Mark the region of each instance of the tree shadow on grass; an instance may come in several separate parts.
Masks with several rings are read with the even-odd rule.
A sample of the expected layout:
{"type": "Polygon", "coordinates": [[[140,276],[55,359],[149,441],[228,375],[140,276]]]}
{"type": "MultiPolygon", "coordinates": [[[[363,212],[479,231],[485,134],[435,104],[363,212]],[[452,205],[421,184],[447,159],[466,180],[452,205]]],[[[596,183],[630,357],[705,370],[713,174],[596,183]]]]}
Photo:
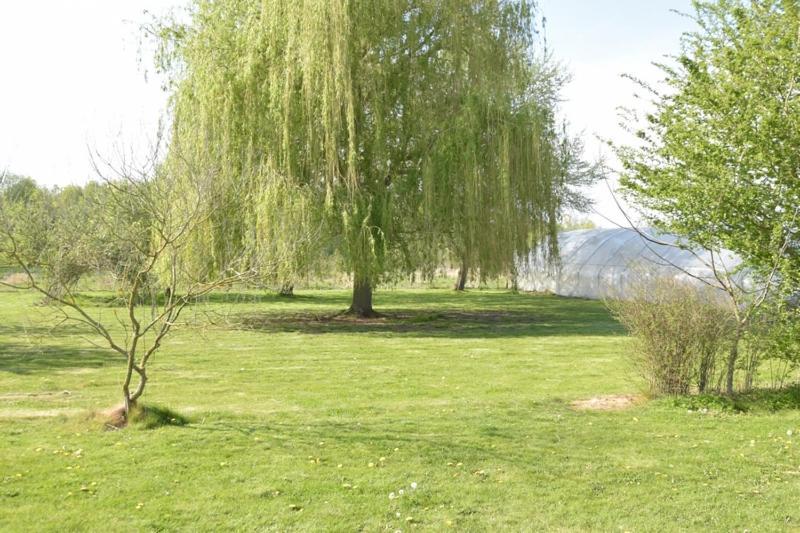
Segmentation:
{"type": "MultiPolygon", "coordinates": [[[[478,309],[489,310],[529,310],[558,307],[571,308],[603,308],[602,302],[529,293],[513,293],[501,290],[483,290],[477,289],[461,292],[445,289],[396,289],[377,289],[373,297],[377,312],[390,312],[395,309],[424,308],[433,311],[478,309]]],[[[292,297],[283,297],[276,293],[256,291],[216,291],[198,298],[194,304],[229,305],[267,304],[282,308],[302,307],[310,311],[316,308],[338,308],[345,309],[350,305],[351,293],[346,289],[297,291],[292,297]]],[[[95,307],[124,307],[127,302],[110,292],[85,292],[78,295],[78,301],[85,305],[95,307]]],[[[157,303],[162,306],[166,297],[163,293],[156,296],[157,303]]],[[[141,307],[148,307],[152,302],[148,299],[141,307]]]]}
{"type": "Polygon", "coordinates": [[[385,311],[381,317],[372,319],[357,319],[348,315],[303,313],[290,314],[272,313],[239,314],[233,317],[233,324],[236,328],[268,333],[351,334],[403,335],[421,337],[484,338],[555,336],[595,336],[618,335],[625,333],[620,325],[603,310],[588,308],[517,310],[482,309],[433,311],[424,309],[393,309],[385,311]]]}
{"type": "MultiPolygon", "coordinates": [[[[386,290],[376,293],[376,310],[384,316],[376,319],[358,319],[335,313],[348,307],[350,294],[346,291],[315,291],[286,298],[276,294],[232,291],[211,293],[198,301],[196,305],[263,305],[263,311],[233,314],[230,318],[230,327],[267,333],[342,334],[364,334],[467,338],[619,335],[625,333],[600,302],[535,294],[517,294],[496,290],[474,290],[463,293],[447,290],[386,290]]],[[[79,296],[84,304],[100,307],[115,307],[121,301],[107,293],[84,293],[79,296]]]]}
{"type": "Polygon", "coordinates": [[[492,459],[503,461],[523,461],[526,452],[510,450],[508,446],[491,446],[499,441],[515,442],[525,438],[524,431],[508,427],[501,428],[480,424],[465,429],[462,425],[457,429],[450,425],[435,429],[427,425],[420,427],[417,423],[367,422],[321,420],[312,422],[305,420],[295,422],[263,421],[248,419],[229,421],[221,419],[209,423],[188,425],[183,428],[200,432],[238,434],[248,438],[260,436],[292,452],[305,448],[318,448],[319,441],[334,442],[352,448],[362,445],[375,449],[390,450],[396,448],[437,450],[432,456],[441,455],[475,463],[477,457],[481,460],[492,459]]]}
{"type": "Polygon", "coordinates": [[[98,368],[114,363],[113,357],[109,351],[91,347],[70,347],[39,344],[28,344],[24,343],[0,341],[0,372],[8,372],[14,374],[22,375],[45,372],[93,368],[98,368]]]}

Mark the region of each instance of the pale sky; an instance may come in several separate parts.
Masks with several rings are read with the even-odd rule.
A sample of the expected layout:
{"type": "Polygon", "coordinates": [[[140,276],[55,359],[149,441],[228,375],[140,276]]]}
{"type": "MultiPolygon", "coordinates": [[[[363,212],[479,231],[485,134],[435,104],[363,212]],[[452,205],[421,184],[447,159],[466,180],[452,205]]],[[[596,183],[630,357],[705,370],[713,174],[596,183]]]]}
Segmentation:
{"type": "MultiPolygon", "coordinates": [[[[586,157],[596,160],[601,154],[612,169],[618,168],[615,159],[608,149],[598,141],[598,137],[620,143],[632,142],[630,138],[619,126],[618,107],[640,107],[643,103],[634,101],[633,94],[642,92],[631,81],[622,78],[621,74],[629,74],[652,83],[661,79],[659,70],[652,65],[652,61],[663,61],[665,55],[678,54],[681,34],[694,29],[692,21],[686,17],[672,12],[691,13],[691,0],[542,0],[542,7],[547,20],[546,34],[549,48],[571,74],[572,80],[564,91],[563,114],[570,124],[573,132],[582,133],[586,143],[586,157]]],[[[590,195],[596,202],[596,212],[589,217],[599,226],[613,226],[612,222],[625,225],[625,219],[616,206],[606,184],[602,183],[593,188],[590,195]]]]}
{"type": "MultiPolygon", "coordinates": [[[[108,153],[116,143],[143,149],[154,133],[166,105],[166,95],[152,74],[146,81],[145,69],[152,70],[149,51],[140,52],[139,25],[149,19],[145,11],[159,15],[186,4],[181,0],[0,0],[0,170],[27,175],[46,185],[82,184],[93,176],[88,153],[89,148],[108,153]]],[[[590,159],[603,154],[613,166],[613,159],[594,137],[598,136],[620,142],[628,140],[617,124],[617,107],[631,105],[635,87],[619,76],[626,72],[650,81],[658,80],[658,71],[649,64],[677,51],[681,33],[691,28],[691,22],[669,10],[690,11],[690,0],[541,0],[541,6],[547,19],[547,45],[573,76],[564,93],[563,113],[575,132],[584,135],[590,159]]],[[[623,222],[603,184],[591,191],[599,212],[617,222],[623,222]]],[[[590,216],[599,226],[611,225],[601,215],[590,216]]]]}

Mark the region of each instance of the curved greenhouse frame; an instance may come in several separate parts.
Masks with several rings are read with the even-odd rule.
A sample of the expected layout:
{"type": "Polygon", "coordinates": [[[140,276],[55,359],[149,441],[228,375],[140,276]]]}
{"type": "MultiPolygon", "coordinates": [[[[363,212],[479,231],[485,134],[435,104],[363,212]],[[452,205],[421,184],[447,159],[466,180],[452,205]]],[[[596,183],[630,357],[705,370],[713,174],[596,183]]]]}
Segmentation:
{"type": "MultiPolygon", "coordinates": [[[[629,294],[632,283],[644,277],[671,277],[699,285],[706,281],[711,285],[718,286],[712,264],[720,271],[734,272],[741,263],[741,259],[731,252],[714,253],[713,260],[709,251],[685,246],[678,236],[656,232],[651,229],[641,230],[647,235],[652,235],[654,240],[666,244],[657,244],[645,238],[636,230],[624,228],[614,229],[596,229],[572,231],[559,233],[559,265],[547,268],[533,256],[527,261],[521,261],[518,270],[518,285],[521,290],[551,293],[564,296],[597,299],[612,297],[624,298],[629,294]]],[[[734,276],[741,279],[742,272],[734,276]]]]}

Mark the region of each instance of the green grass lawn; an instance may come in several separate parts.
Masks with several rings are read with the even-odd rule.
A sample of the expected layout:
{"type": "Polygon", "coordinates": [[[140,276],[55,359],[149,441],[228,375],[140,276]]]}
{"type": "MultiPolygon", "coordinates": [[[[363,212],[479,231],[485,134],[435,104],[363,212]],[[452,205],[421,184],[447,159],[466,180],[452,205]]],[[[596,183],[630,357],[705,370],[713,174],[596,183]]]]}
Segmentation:
{"type": "MultiPolygon", "coordinates": [[[[800,529],[800,420],[797,410],[701,413],[666,398],[617,412],[577,412],[569,402],[598,395],[639,393],[643,384],[625,361],[626,336],[599,302],[489,291],[380,291],[375,300],[387,319],[358,324],[323,318],[347,306],[345,291],[302,292],[292,300],[246,294],[219,295],[185,315],[192,324],[172,336],[155,360],[145,402],[166,407],[190,419],[187,425],[105,431],[84,413],[118,404],[122,362],[86,342],[86,331],[58,324],[52,309],[34,306],[34,295],[0,291],[0,531],[172,531],[176,530],[489,531],[590,530],[623,531],[707,530],[772,531],[800,529]]],[[[111,319],[115,308],[102,305],[93,311],[111,319]]]]}

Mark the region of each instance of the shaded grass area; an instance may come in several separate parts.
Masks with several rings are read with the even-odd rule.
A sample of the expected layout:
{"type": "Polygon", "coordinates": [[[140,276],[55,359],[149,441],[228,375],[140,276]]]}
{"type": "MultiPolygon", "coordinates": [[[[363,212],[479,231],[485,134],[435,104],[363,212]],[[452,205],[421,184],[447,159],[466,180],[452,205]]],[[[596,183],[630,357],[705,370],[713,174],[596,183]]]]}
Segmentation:
{"type": "Polygon", "coordinates": [[[758,389],[730,396],[716,395],[703,395],[675,398],[673,401],[676,406],[694,410],[709,409],[740,413],[765,411],[772,412],[789,409],[794,410],[800,410],[800,384],[778,390],[768,389],[758,389]]]}
{"type": "Polygon", "coordinates": [[[39,372],[48,373],[55,371],[67,369],[87,369],[101,367],[109,363],[110,356],[106,350],[90,347],[67,349],[57,345],[34,344],[9,342],[0,342],[0,372],[6,372],[18,374],[27,374],[39,372]]]}
{"type": "Polygon", "coordinates": [[[642,385],[622,357],[628,340],[598,302],[489,291],[456,294],[449,291],[381,291],[375,300],[385,319],[361,323],[332,317],[347,305],[347,292],[321,291],[286,300],[248,293],[220,296],[186,316],[192,326],[175,334],[155,360],[145,405],[151,408],[142,422],[120,431],[106,431],[72,411],[104,409],[117,402],[122,364],[86,344],[81,331],[60,328],[35,351],[31,327],[47,316],[25,314],[34,298],[3,292],[0,302],[0,530],[193,531],[200,530],[333,531],[708,530],[796,530],[800,525],[800,447],[798,411],[751,408],[747,414],[713,405],[703,412],[666,398],[619,412],[575,412],[570,401],[605,394],[636,394],[642,385]]]}
{"type": "Polygon", "coordinates": [[[315,299],[307,297],[294,305],[303,309],[299,312],[291,313],[260,310],[254,313],[235,313],[232,317],[233,326],[268,333],[334,334],[341,333],[370,333],[426,337],[483,338],[554,336],[620,335],[623,331],[616,322],[609,320],[607,313],[597,302],[544,296],[515,298],[507,293],[492,291],[478,291],[465,295],[450,291],[393,291],[388,293],[389,304],[381,309],[382,317],[363,321],[330,310],[331,305],[323,300],[316,302],[322,308],[309,312],[315,299]]]}
{"type": "MultiPolygon", "coordinates": [[[[267,314],[244,314],[236,316],[237,325],[245,329],[269,333],[297,333],[308,334],[375,333],[391,335],[405,335],[425,337],[488,338],[574,335],[587,332],[586,324],[592,320],[581,313],[556,317],[550,314],[537,315],[523,311],[506,311],[488,310],[471,312],[453,311],[433,313],[411,309],[394,310],[384,313],[380,318],[364,320],[345,315],[326,315],[304,314],[285,315],[267,314]]],[[[609,324],[604,327],[591,328],[590,333],[597,335],[608,335],[619,334],[619,329],[614,325],[609,324]]]]}

